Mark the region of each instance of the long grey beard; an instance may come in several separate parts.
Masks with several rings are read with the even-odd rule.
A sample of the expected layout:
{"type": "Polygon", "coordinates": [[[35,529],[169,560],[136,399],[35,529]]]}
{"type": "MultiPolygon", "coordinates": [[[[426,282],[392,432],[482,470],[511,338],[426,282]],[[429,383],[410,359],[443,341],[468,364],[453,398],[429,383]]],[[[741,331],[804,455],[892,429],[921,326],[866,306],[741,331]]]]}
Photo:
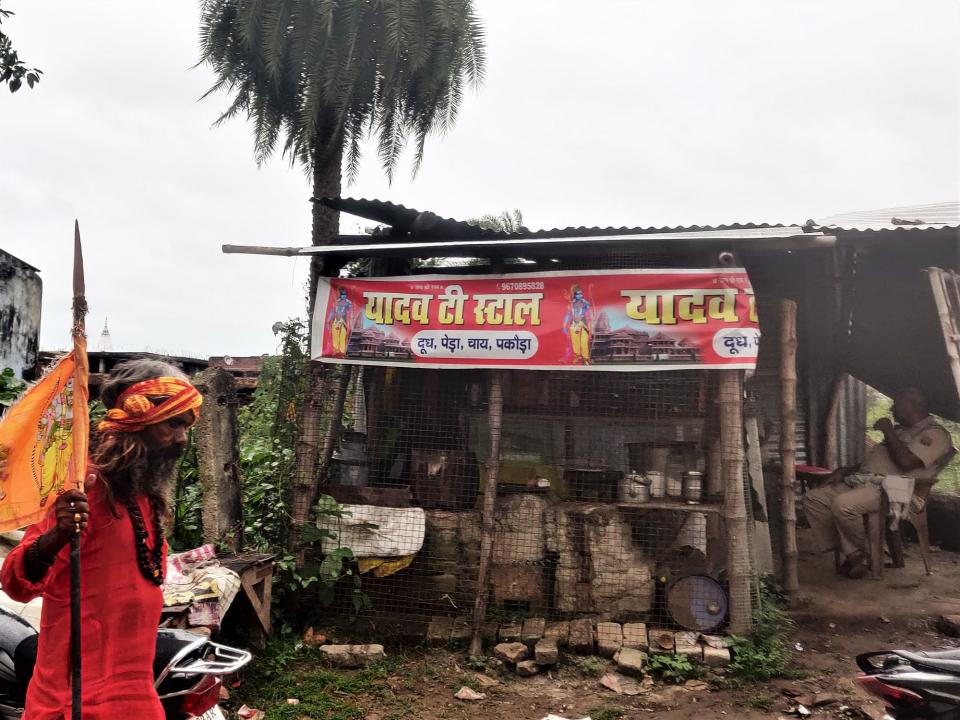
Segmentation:
{"type": "Polygon", "coordinates": [[[168,507],[171,500],[179,463],[179,458],[149,456],[146,465],[134,468],[131,472],[131,489],[134,496],[141,495],[155,499],[162,499],[168,507]]]}

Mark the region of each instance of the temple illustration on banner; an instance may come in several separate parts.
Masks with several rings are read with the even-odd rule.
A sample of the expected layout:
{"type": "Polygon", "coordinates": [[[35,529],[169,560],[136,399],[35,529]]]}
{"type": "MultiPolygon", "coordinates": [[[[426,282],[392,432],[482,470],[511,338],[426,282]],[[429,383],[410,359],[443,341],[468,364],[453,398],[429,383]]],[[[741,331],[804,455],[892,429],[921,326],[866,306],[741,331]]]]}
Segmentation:
{"type": "Polygon", "coordinates": [[[374,325],[364,328],[363,314],[359,313],[354,321],[353,329],[349,337],[346,356],[352,358],[376,358],[414,361],[414,355],[403,339],[392,333],[386,332],[374,325]]]}
{"type": "Polygon", "coordinates": [[[598,315],[594,331],[592,350],[593,363],[612,363],[699,362],[701,358],[701,349],[693,343],[684,338],[678,339],[662,332],[652,333],[630,327],[623,327],[613,330],[606,312],[602,311],[598,315]]]}

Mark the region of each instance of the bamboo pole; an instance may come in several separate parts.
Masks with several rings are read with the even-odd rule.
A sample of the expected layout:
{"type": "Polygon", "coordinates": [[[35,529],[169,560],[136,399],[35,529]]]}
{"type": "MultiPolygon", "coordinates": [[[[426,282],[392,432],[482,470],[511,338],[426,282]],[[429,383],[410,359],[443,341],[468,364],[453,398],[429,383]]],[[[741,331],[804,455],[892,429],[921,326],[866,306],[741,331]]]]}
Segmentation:
{"type": "Polygon", "coordinates": [[[488,418],[489,426],[490,448],[486,466],[487,474],[485,480],[482,507],[481,551],[473,618],[472,637],[469,652],[470,657],[478,657],[482,655],[482,631],[486,613],[493,552],[497,486],[500,462],[500,451],[503,403],[501,370],[491,370],[489,379],[488,418]]]}
{"type": "Polygon", "coordinates": [[[719,396],[721,447],[724,484],[724,504],[723,508],[726,530],[730,604],[729,617],[731,634],[748,635],[752,629],[752,569],[749,541],[751,530],[747,511],[745,485],[743,473],[743,431],[742,370],[721,370],[719,374],[719,396]]]}
{"type": "MultiPolygon", "coordinates": [[[[73,319],[74,387],[72,439],[73,443],[71,460],[74,480],[79,490],[84,493],[88,452],[89,424],[88,404],[89,396],[88,381],[89,369],[85,328],[85,319],[87,307],[82,249],[78,221],[75,221],[73,284],[73,319]]],[[[71,604],[70,643],[71,697],[71,720],[82,720],[82,614],[81,610],[82,590],[81,547],[80,525],[71,540],[70,549],[70,598],[71,604]]],[[[157,537],[156,542],[163,541],[157,537]]]]}
{"type": "Polygon", "coordinates": [[[780,370],[781,394],[781,416],[780,449],[782,468],[782,487],[781,504],[784,530],[782,567],[784,588],[790,598],[794,600],[799,589],[798,572],[798,556],[796,530],[796,398],[797,383],[796,356],[797,351],[796,302],[783,298],[780,310],[781,332],[781,365],[780,370]]]}

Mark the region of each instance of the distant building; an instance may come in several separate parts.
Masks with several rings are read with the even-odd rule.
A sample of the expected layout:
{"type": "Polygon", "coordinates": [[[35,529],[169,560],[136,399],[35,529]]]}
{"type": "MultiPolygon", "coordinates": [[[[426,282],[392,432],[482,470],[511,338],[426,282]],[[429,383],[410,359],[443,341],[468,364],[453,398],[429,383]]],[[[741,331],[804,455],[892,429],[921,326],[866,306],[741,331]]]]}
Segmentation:
{"type": "Polygon", "coordinates": [[[241,357],[229,356],[211,356],[208,361],[208,367],[216,367],[221,368],[233,375],[238,393],[252,393],[257,387],[263,363],[263,356],[245,356],[241,357]]]}
{"type": "Polygon", "coordinates": [[[7,367],[12,368],[18,376],[33,379],[38,359],[39,336],[41,316],[42,282],[37,269],[0,249],[0,371],[7,367]]]}
{"type": "MultiPolygon", "coordinates": [[[[127,360],[141,358],[157,359],[169,362],[179,368],[190,377],[208,367],[208,361],[204,359],[184,357],[173,357],[155,353],[145,352],[111,351],[89,351],[88,356],[90,369],[89,384],[91,399],[98,399],[100,387],[111,370],[118,364],[127,360]]],[[[60,357],[63,351],[44,351],[40,353],[40,365],[47,366],[60,357]]]]}
{"type": "Polygon", "coordinates": [[[112,341],[106,320],[104,321],[104,327],[99,339],[96,349],[98,352],[105,353],[109,353],[113,351],[112,341]]]}

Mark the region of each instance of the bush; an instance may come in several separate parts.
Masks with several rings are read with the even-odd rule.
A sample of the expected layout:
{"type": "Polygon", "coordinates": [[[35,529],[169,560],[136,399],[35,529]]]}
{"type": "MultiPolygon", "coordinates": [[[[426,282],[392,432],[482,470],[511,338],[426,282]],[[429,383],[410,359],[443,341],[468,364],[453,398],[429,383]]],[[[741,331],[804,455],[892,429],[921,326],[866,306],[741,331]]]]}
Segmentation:
{"type": "Polygon", "coordinates": [[[693,665],[688,657],[683,655],[657,654],[649,657],[648,666],[651,673],[663,681],[680,684],[699,675],[699,669],[693,665]]]}
{"type": "Polygon", "coordinates": [[[795,625],[786,612],[786,603],[773,584],[766,579],[759,582],[758,603],[753,617],[754,631],[750,638],[734,637],[733,654],[730,669],[735,677],[749,681],[764,681],[783,676],[792,658],[792,654],[789,649],[789,634],[795,625]]]}

